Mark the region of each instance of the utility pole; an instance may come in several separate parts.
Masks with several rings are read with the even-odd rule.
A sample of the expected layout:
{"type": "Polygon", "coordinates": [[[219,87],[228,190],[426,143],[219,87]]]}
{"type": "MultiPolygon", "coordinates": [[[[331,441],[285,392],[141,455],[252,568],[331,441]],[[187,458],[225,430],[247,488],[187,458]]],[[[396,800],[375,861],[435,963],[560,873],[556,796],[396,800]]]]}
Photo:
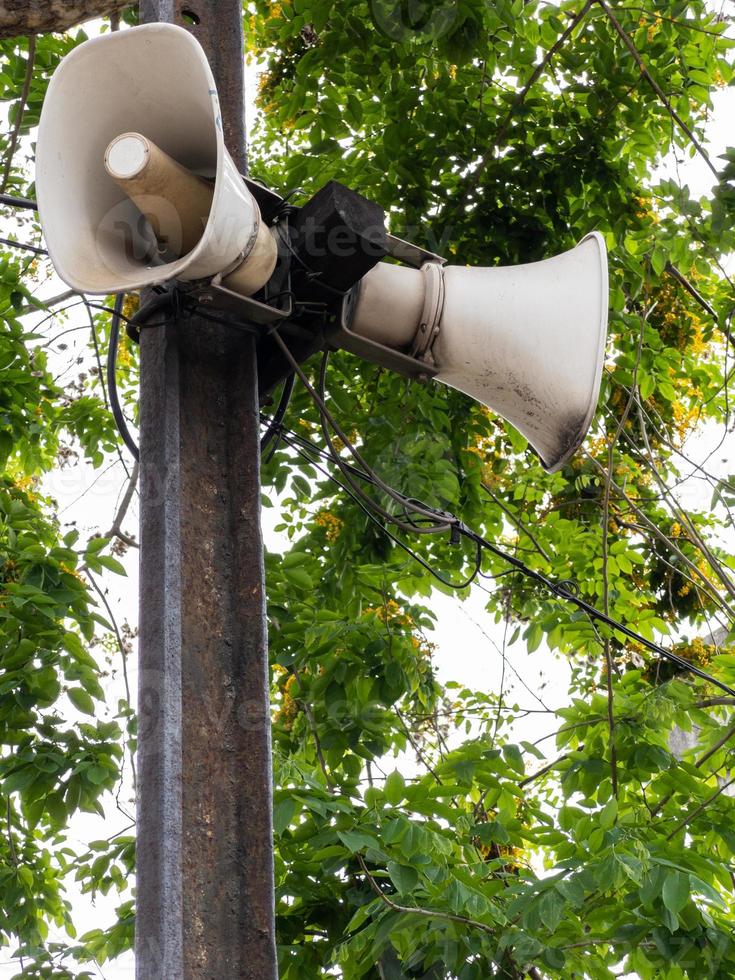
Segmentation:
{"type": "MultiPolygon", "coordinates": [[[[260,521],[259,422],[255,341],[251,334],[194,316],[142,330],[140,356],[141,565],[136,959],[138,980],[277,980],[274,921],[271,748],[263,554],[260,521]]],[[[189,29],[203,46],[217,81],[226,146],[243,174],[245,162],[242,0],[140,0],[140,22],[166,21],[189,29]]]]}

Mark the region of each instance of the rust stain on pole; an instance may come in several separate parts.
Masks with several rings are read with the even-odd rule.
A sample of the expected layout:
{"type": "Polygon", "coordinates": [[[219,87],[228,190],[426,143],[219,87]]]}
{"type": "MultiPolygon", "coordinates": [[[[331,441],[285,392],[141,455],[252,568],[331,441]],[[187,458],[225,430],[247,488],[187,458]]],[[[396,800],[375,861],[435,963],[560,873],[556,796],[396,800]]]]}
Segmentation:
{"type": "MultiPolygon", "coordinates": [[[[136,964],[137,980],[277,980],[274,910],[270,720],[262,540],[260,525],[259,433],[255,344],[250,335],[194,317],[143,331],[141,339],[141,577],[139,731],[140,784],[138,830],[136,964]]],[[[228,150],[243,170],[245,162],[242,19],[241,0],[142,0],[141,21],[173,21],[189,28],[205,48],[217,81],[228,150]]]]}

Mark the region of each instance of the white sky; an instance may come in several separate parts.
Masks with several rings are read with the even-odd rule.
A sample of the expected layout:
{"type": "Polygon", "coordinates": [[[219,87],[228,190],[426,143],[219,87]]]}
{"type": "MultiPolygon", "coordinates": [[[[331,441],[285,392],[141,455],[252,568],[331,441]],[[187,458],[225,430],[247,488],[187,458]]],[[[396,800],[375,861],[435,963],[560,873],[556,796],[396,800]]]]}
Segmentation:
{"type": "MultiPolygon", "coordinates": [[[[430,603],[439,618],[433,640],[437,645],[435,664],[440,681],[454,680],[478,690],[498,691],[503,674],[501,654],[503,627],[495,625],[484,609],[483,593],[477,588],[465,603],[436,592],[430,603]]],[[[124,482],[119,463],[95,473],[88,464],[81,463],[64,470],[56,471],[44,481],[44,488],[59,501],[61,521],[79,529],[83,538],[109,526],[124,482]]],[[[527,689],[539,691],[549,708],[566,703],[568,671],[566,661],[553,657],[543,645],[529,657],[520,643],[508,649],[505,675],[506,701],[530,708],[539,706],[527,689]]],[[[115,807],[113,800],[107,799],[105,819],[81,814],[71,822],[69,841],[82,852],[89,840],[112,836],[130,823],[115,807]]],[[[108,574],[105,583],[116,618],[134,625],[137,618],[137,552],[131,552],[124,562],[129,575],[125,580],[108,574]]],[[[715,110],[709,136],[708,151],[713,158],[722,153],[732,136],[735,113],[735,89],[715,93],[715,110]]],[[[80,932],[111,923],[118,898],[114,895],[95,900],[70,893],[80,932]]],[[[678,175],[698,196],[708,193],[713,179],[705,163],[697,156],[686,158],[679,166],[678,175]]],[[[518,737],[533,740],[548,734],[555,728],[552,716],[530,715],[518,728],[518,737]]],[[[112,980],[127,980],[135,975],[132,954],[99,968],[98,975],[112,980]]],[[[263,511],[265,540],[273,551],[284,547],[272,529],[280,520],[277,506],[263,511]]],[[[69,350],[57,355],[57,363],[64,366],[75,349],[89,363],[85,331],[68,335],[69,350]]],[[[734,444],[730,435],[707,465],[716,472],[728,473],[734,444]]],[[[106,685],[109,704],[115,706],[123,690],[119,659],[114,659],[106,685]]],[[[692,506],[708,502],[711,491],[692,480],[682,500],[692,506]]],[[[703,459],[714,445],[715,433],[706,433],[688,445],[694,456],[703,459]]],[[[54,275],[40,286],[37,294],[48,297],[62,291],[64,285],[54,275]]],[[[256,70],[250,67],[247,78],[250,126],[255,118],[252,97],[256,83],[256,70]]],[[[0,951],[0,980],[10,978],[17,970],[0,951]]],[[[128,532],[137,533],[137,500],[123,525],[128,532]]],[[[661,171],[676,176],[673,160],[666,160],[661,171]]],[[[75,312],[67,323],[59,325],[59,331],[82,321],[75,312]]],[[[127,785],[122,795],[130,811],[131,787],[127,785]]],[[[400,762],[403,771],[412,769],[414,764],[408,757],[400,762]]],[[[130,664],[131,686],[136,688],[135,661],[130,664]]],[[[551,738],[541,747],[553,755],[554,743],[551,738]]],[[[75,710],[69,706],[70,718],[75,710]]]]}

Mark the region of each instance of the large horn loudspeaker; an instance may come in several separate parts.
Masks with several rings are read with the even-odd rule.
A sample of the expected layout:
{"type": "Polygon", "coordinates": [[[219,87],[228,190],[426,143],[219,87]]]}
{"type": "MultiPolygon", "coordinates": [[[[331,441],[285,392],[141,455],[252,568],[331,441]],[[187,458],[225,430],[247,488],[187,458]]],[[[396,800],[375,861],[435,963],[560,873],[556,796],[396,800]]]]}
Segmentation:
{"type": "Polygon", "coordinates": [[[608,296],[606,249],[602,235],[593,232],[568,252],[539,262],[509,267],[474,268],[455,266],[444,267],[438,262],[425,262],[419,270],[381,262],[363,278],[352,299],[352,312],[341,346],[357,349],[363,339],[374,353],[383,348],[399,351],[425,366],[428,375],[463,392],[500,414],[524,435],[550,473],[561,468],[580,445],[591,423],[599,392],[606,339],[608,296]]]}
{"type": "Polygon", "coordinates": [[[174,279],[195,280],[223,273],[225,286],[249,296],[271,277],[278,251],[257,205],[225,148],[216,86],[206,57],[199,43],[184,29],[170,24],[152,24],[95,38],[74,49],[59,65],[50,83],[41,116],[37,148],[36,188],[42,226],[52,261],[62,280],[78,291],[104,294],[135,289],[174,279]]]}

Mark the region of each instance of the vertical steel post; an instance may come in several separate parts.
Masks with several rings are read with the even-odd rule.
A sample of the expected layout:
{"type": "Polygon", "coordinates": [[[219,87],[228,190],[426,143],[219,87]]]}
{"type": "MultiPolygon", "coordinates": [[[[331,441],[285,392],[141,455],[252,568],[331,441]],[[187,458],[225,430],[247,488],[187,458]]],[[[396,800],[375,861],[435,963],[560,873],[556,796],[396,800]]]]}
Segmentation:
{"type": "MultiPolygon", "coordinates": [[[[277,980],[274,929],[271,754],[263,559],[260,519],[259,430],[255,346],[251,336],[211,322],[192,318],[144,330],[141,339],[141,560],[136,975],[139,980],[277,980]]],[[[169,21],[188,28],[200,40],[212,65],[220,97],[226,144],[236,163],[245,168],[242,0],[141,0],[141,22],[169,21]]]]}

